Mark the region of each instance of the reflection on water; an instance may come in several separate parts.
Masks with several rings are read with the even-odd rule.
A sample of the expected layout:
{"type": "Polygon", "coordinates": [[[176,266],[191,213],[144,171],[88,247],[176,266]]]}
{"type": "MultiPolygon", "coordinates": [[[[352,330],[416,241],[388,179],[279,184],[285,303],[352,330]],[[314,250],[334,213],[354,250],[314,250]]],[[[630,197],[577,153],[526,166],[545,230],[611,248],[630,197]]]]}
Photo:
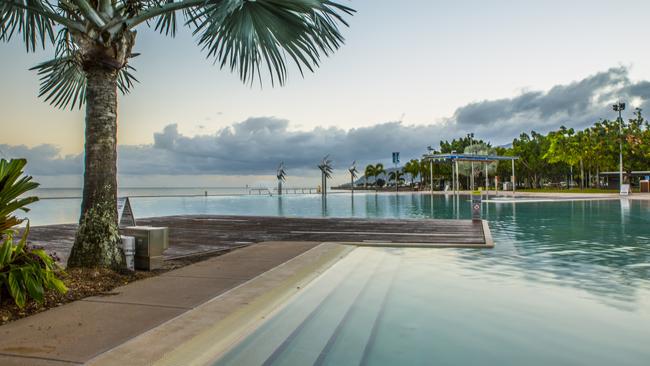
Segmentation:
{"type": "Polygon", "coordinates": [[[499,365],[536,366],[559,365],[632,365],[645,366],[650,358],[650,350],[647,345],[650,338],[650,289],[646,286],[637,288],[636,306],[614,306],[598,299],[601,294],[585,295],[581,289],[565,285],[561,275],[556,281],[538,281],[535,277],[541,273],[522,271],[515,267],[485,262],[491,258],[505,258],[487,251],[471,250],[407,248],[377,248],[361,247],[354,250],[311,283],[273,316],[213,365],[499,365]]]}
{"type": "MultiPolygon", "coordinates": [[[[489,220],[496,247],[492,250],[482,251],[454,249],[464,266],[475,269],[478,274],[488,271],[504,277],[519,277],[524,280],[580,289],[603,302],[616,307],[635,307],[639,287],[647,288],[650,280],[650,201],[630,201],[616,200],[542,202],[500,203],[487,203],[483,205],[483,216],[489,220]]],[[[144,217],[185,214],[208,214],[393,218],[456,218],[467,219],[471,217],[469,197],[465,196],[416,194],[404,193],[369,194],[357,193],[329,194],[325,200],[319,195],[209,197],[133,198],[132,205],[137,217],[144,217]]],[[[49,200],[36,203],[29,214],[34,225],[76,221],[79,210],[79,200],[49,200]]]]}

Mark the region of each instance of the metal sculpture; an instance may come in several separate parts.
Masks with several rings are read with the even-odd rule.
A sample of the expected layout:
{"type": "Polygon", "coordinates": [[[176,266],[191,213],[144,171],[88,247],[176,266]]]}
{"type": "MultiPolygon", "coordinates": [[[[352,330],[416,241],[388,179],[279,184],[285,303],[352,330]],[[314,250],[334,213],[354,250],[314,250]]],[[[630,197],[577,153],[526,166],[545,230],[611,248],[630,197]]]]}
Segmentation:
{"type": "Polygon", "coordinates": [[[356,160],[352,162],[352,164],[348,170],[350,172],[351,178],[351,192],[354,193],[354,182],[358,175],[358,171],[356,167],[356,160]]]}
{"type": "Polygon", "coordinates": [[[322,160],[318,167],[321,171],[322,179],[322,195],[325,196],[327,191],[327,179],[331,179],[333,170],[331,160],[329,160],[329,154],[322,159],[322,160]]]}
{"type": "Polygon", "coordinates": [[[286,179],[286,173],[284,167],[284,162],[281,162],[277,169],[276,175],[278,182],[278,195],[282,195],[282,183],[287,180],[286,179]]]}

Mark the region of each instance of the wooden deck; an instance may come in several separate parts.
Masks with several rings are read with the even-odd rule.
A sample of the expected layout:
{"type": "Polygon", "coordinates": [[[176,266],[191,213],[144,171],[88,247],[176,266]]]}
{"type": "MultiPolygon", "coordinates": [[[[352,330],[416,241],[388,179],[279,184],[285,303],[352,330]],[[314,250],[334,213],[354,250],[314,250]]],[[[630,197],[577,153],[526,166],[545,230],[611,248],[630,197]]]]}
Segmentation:
{"type": "MultiPolygon", "coordinates": [[[[165,226],[170,228],[170,248],[164,253],[167,259],[203,253],[266,241],[300,241],[357,243],[363,245],[445,247],[471,247],[488,248],[493,246],[490,233],[486,223],[466,220],[383,219],[321,218],[305,218],[193,215],[191,216],[174,216],[138,219],[138,225],[157,226],[165,226]]],[[[67,257],[75,235],[76,224],[33,227],[30,234],[30,241],[58,254],[64,262],[67,257]]]]}

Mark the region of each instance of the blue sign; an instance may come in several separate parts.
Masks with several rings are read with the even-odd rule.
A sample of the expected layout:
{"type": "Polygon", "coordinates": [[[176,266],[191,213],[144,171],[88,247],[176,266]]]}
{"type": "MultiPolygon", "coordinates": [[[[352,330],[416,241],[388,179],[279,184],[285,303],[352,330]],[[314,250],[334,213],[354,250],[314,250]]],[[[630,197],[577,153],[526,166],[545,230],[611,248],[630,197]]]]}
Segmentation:
{"type": "Polygon", "coordinates": [[[392,155],[392,159],[394,164],[398,164],[400,162],[399,158],[399,154],[401,153],[397,152],[393,152],[392,155]]]}

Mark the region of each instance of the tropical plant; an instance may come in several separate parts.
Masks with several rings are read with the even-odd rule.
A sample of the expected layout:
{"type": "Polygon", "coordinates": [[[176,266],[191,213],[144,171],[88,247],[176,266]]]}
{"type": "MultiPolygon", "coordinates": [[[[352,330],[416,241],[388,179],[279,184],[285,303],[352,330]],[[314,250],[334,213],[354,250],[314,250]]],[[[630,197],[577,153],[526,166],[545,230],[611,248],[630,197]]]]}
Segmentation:
{"type": "Polygon", "coordinates": [[[364,175],[365,185],[367,188],[368,184],[368,178],[370,177],[374,177],[375,175],[375,166],[372,164],[368,164],[370,165],[367,165],[364,171],[364,175]]]}
{"type": "Polygon", "coordinates": [[[414,181],[417,176],[421,174],[421,168],[420,163],[417,159],[413,159],[409,161],[404,165],[404,172],[409,174],[410,179],[411,183],[411,186],[414,186],[414,181]]]}
{"type": "Polygon", "coordinates": [[[394,170],[396,171],[391,171],[388,176],[388,181],[391,182],[395,182],[396,186],[396,187],[404,183],[404,177],[403,179],[404,173],[400,170],[394,170]]]}
{"type": "Polygon", "coordinates": [[[30,211],[26,206],[31,203],[35,202],[39,199],[33,196],[27,197],[21,197],[31,190],[37,188],[38,184],[32,181],[32,177],[24,175],[23,170],[27,161],[23,159],[16,159],[9,161],[1,158],[0,163],[0,282],[0,298],[4,292],[11,296],[18,307],[24,307],[29,296],[38,302],[43,301],[46,290],[51,289],[64,293],[67,289],[61,280],[57,277],[60,273],[60,269],[56,262],[43,250],[27,246],[27,239],[29,231],[28,223],[18,243],[14,243],[14,237],[19,231],[15,228],[26,220],[15,216],[16,211],[21,210],[25,212],[30,211]]]}
{"type": "Polygon", "coordinates": [[[46,290],[54,290],[60,293],[67,293],[67,287],[58,277],[63,272],[56,262],[42,249],[38,249],[28,246],[26,242],[29,231],[29,223],[18,243],[14,243],[14,235],[18,232],[10,229],[4,232],[2,243],[0,247],[0,293],[5,292],[9,294],[19,308],[23,308],[29,297],[42,304],[46,290]]]}
{"type": "Polygon", "coordinates": [[[117,180],[116,175],[117,91],[127,94],[137,81],[129,61],[138,55],[134,50],[137,28],[150,27],[166,36],[175,36],[180,16],[184,18],[182,24],[190,29],[196,37],[199,46],[221,67],[237,73],[243,82],[261,81],[262,70],[268,70],[272,85],[285,83],[289,60],[293,61],[301,73],[306,69],[312,71],[320,65],[322,55],[327,56],[339,48],[344,40],[338,28],[342,24],[348,26],[343,16],[352,14],[355,10],[330,0],[160,0],[142,1],[120,0],[0,0],[0,41],[8,41],[20,34],[28,52],[33,52],[36,48],[54,46],[54,58],[34,67],[40,77],[41,85],[39,95],[56,107],[67,108],[86,106],[84,186],[79,229],[68,261],[69,266],[88,266],[121,267],[125,259],[118,247],[117,222],[117,180]]]}
{"type": "Polygon", "coordinates": [[[377,177],[381,175],[385,175],[386,173],[386,171],[383,164],[381,163],[376,163],[374,167],[375,177],[377,177]]]}
{"type": "Polygon", "coordinates": [[[38,201],[38,198],[33,196],[29,197],[22,197],[25,193],[38,187],[38,183],[32,182],[32,177],[23,175],[23,170],[27,162],[25,159],[13,159],[9,161],[0,158],[0,234],[20,224],[23,220],[15,216],[14,213],[19,210],[26,212],[30,211],[26,206],[34,202],[38,201]]]}

